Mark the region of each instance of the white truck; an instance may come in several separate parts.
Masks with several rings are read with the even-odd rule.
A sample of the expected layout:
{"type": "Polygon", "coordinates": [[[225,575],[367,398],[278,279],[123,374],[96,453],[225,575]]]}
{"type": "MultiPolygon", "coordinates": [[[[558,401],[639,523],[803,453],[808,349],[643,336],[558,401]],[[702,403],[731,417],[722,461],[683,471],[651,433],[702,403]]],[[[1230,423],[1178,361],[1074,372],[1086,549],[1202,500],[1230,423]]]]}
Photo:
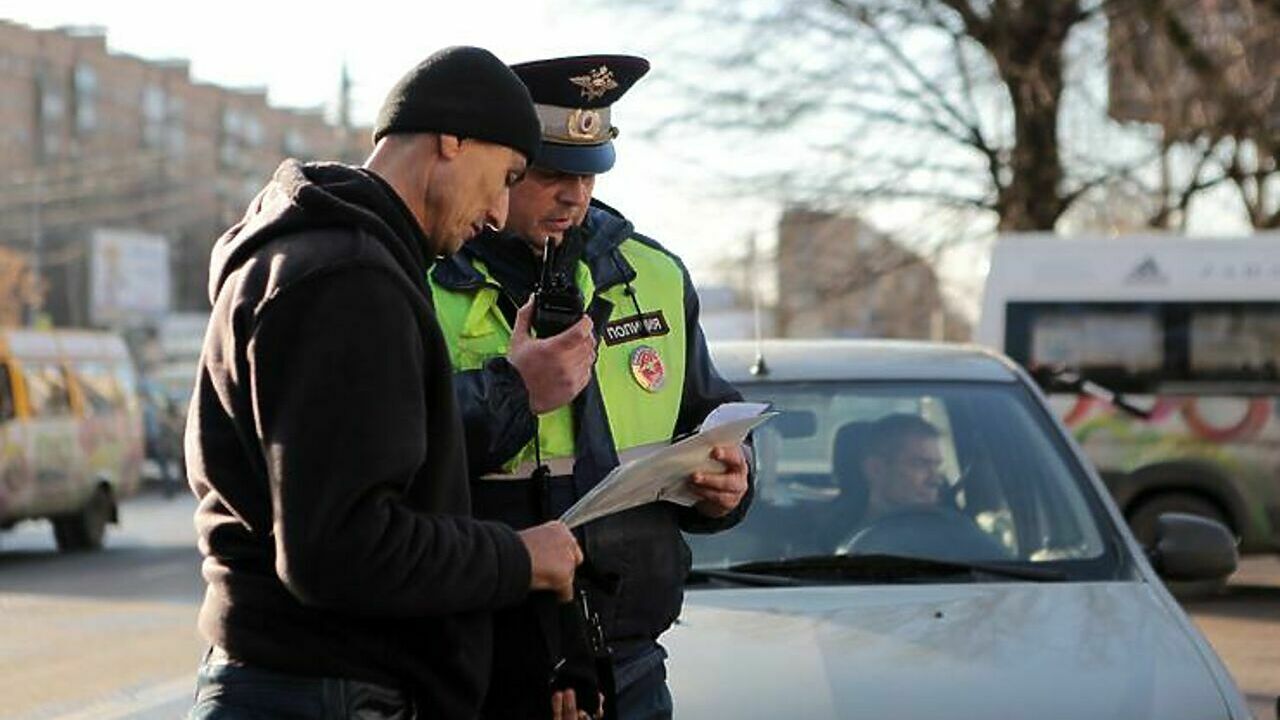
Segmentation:
{"type": "Polygon", "coordinates": [[[1191,239],[1168,236],[1066,238],[1036,234],[1005,236],[995,243],[976,340],[1009,355],[1042,378],[1061,377],[1062,370],[1122,394],[1110,402],[1093,393],[1070,392],[1048,385],[1053,406],[1096,465],[1140,541],[1150,541],[1160,513],[1181,510],[1224,521],[1240,539],[1242,552],[1280,552],[1280,232],[1233,239],[1191,239]],[[1123,411],[1125,404],[1141,412],[1123,411]]]}

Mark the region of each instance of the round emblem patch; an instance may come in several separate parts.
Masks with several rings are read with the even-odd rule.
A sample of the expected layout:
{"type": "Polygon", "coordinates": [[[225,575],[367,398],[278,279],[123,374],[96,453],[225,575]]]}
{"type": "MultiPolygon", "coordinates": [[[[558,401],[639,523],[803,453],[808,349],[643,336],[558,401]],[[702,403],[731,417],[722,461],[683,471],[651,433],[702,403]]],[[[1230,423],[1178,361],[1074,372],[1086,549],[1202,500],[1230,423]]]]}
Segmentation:
{"type": "Polygon", "coordinates": [[[578,140],[596,140],[600,134],[601,117],[598,112],[588,109],[576,109],[568,115],[566,127],[569,137],[578,140]]]}
{"type": "Polygon", "coordinates": [[[630,366],[633,377],[641,387],[650,392],[657,392],[662,388],[666,380],[664,364],[657,350],[647,345],[641,345],[634,349],[630,356],[630,366]]]}

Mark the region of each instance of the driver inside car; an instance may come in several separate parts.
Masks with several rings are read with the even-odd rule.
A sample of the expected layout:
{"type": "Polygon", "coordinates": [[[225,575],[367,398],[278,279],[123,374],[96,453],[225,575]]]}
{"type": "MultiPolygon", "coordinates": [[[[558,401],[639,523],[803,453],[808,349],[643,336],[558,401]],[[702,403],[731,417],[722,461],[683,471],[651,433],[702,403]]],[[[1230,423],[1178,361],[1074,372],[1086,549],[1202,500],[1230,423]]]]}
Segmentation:
{"type": "Polygon", "coordinates": [[[942,474],[944,433],[920,416],[909,413],[894,413],[872,422],[852,422],[839,429],[835,442],[836,469],[842,498],[835,506],[837,513],[828,523],[830,537],[834,537],[837,554],[887,554],[947,560],[1001,559],[1008,555],[1005,549],[956,506],[952,489],[942,474]]]}

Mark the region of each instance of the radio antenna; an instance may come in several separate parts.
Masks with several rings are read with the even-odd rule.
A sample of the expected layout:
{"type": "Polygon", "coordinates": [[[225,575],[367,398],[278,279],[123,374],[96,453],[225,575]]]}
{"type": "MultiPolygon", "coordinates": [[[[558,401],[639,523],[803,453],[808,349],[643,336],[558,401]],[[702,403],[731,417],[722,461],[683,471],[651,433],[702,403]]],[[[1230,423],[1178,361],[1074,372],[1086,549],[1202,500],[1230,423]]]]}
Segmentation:
{"type": "Polygon", "coordinates": [[[749,283],[752,300],[754,327],[754,338],[756,346],[756,356],[753,364],[750,369],[750,373],[754,376],[760,377],[767,376],[769,372],[763,351],[760,294],[759,262],[757,248],[756,235],[753,231],[748,237],[749,271],[751,282],[749,283]]]}

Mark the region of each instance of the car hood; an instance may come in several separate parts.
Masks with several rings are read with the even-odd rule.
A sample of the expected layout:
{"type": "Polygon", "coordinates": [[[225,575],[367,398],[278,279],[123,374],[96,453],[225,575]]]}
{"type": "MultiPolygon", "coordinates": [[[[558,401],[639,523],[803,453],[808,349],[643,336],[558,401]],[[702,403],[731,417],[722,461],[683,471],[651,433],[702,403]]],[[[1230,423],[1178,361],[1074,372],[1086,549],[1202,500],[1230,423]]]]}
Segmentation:
{"type": "Polygon", "coordinates": [[[1139,720],[1146,718],[1201,720],[1230,717],[1227,704],[1193,638],[1142,582],[1029,584],[1023,583],[690,590],[682,617],[663,640],[670,653],[669,676],[678,718],[946,718],[950,720],[1006,718],[1139,720]]]}

